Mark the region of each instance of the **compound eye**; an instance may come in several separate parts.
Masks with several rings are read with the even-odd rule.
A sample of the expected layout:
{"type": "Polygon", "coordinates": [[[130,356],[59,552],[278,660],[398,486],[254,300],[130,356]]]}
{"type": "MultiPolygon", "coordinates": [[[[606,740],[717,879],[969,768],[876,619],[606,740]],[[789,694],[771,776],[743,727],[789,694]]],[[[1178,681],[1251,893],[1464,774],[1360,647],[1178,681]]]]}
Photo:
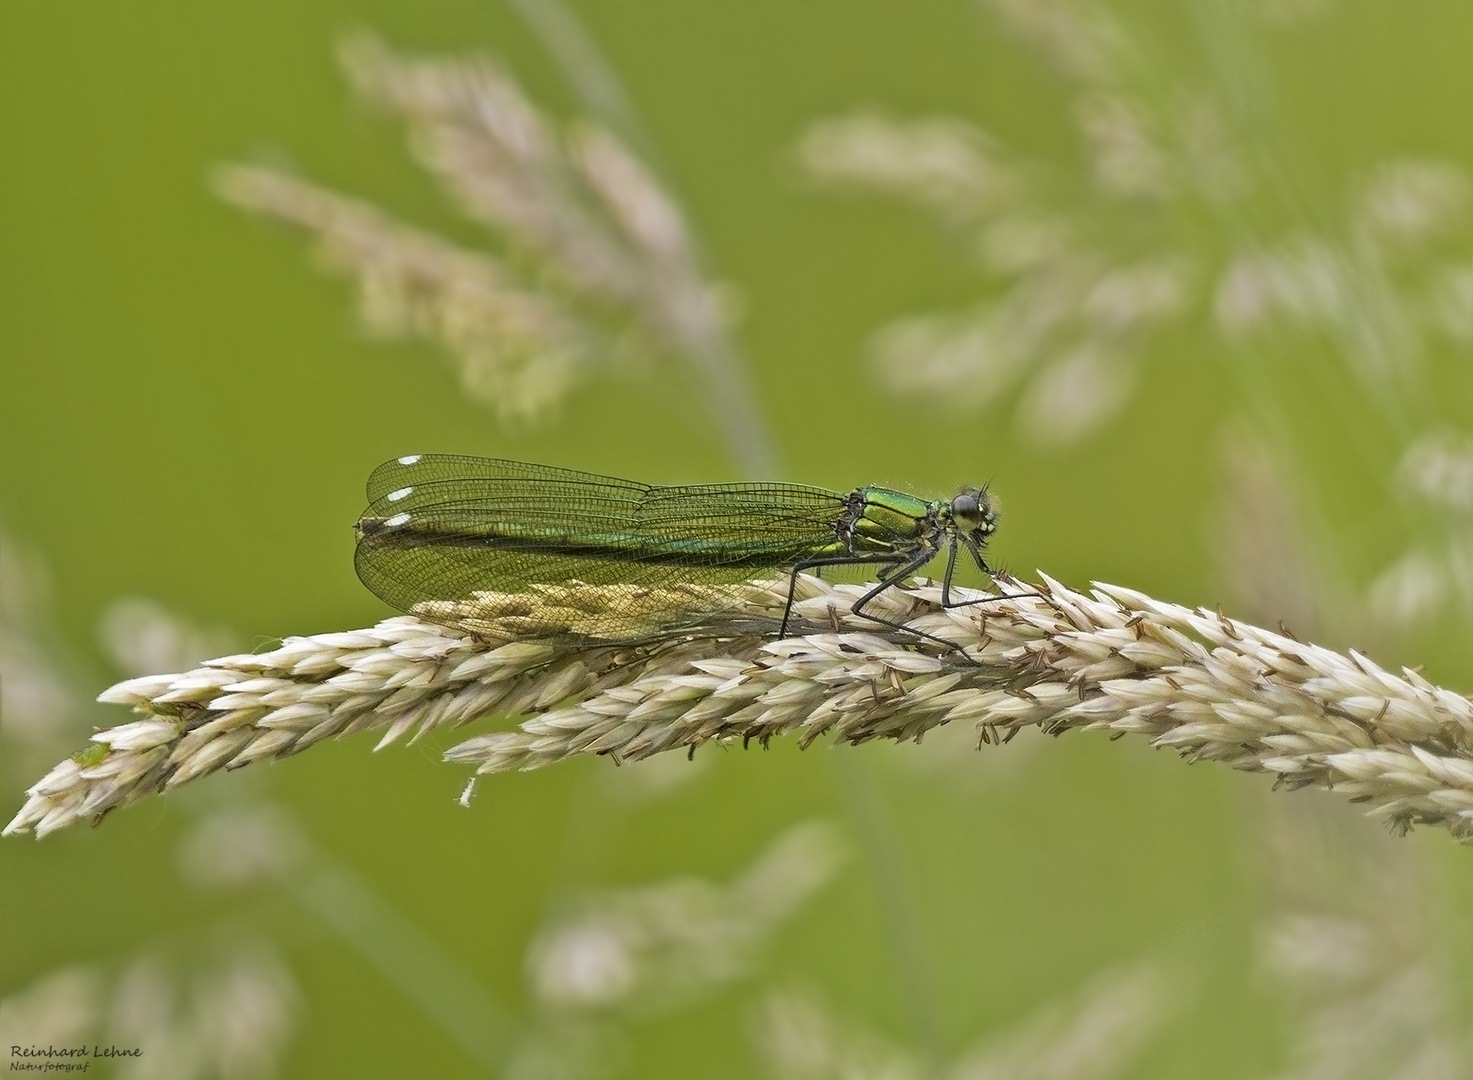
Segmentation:
{"type": "Polygon", "coordinates": [[[985,535],[991,533],[995,526],[996,514],[986,490],[981,488],[963,490],[951,502],[951,511],[953,520],[962,527],[985,535]]]}
{"type": "Polygon", "coordinates": [[[951,510],[953,519],[960,524],[969,529],[975,529],[984,524],[984,515],[977,494],[972,491],[964,491],[956,496],[951,503],[951,510]]]}

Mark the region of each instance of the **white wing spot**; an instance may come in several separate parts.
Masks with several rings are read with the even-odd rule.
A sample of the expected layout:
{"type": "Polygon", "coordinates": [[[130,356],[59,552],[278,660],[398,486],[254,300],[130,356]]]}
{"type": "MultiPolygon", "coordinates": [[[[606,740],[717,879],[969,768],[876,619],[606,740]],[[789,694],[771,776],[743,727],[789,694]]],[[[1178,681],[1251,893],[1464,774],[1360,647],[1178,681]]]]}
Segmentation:
{"type": "Polygon", "coordinates": [[[423,455],[410,455],[397,458],[399,464],[406,466],[411,466],[416,464],[422,459],[423,455]]]}
{"type": "Polygon", "coordinates": [[[396,502],[401,500],[411,494],[414,490],[412,486],[401,488],[389,493],[386,497],[389,502],[396,502]]]}
{"type": "Polygon", "coordinates": [[[383,522],[383,527],[391,529],[400,527],[406,524],[411,520],[411,516],[406,513],[400,513],[390,517],[383,522]]]}

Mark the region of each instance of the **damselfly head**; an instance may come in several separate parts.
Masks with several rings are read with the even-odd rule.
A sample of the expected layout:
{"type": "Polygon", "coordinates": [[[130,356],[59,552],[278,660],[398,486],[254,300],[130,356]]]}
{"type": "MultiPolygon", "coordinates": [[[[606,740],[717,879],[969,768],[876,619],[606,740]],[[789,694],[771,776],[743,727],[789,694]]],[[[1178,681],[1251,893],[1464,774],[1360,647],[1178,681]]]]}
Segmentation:
{"type": "Polygon", "coordinates": [[[997,522],[997,511],[993,500],[985,488],[969,488],[962,491],[950,501],[950,516],[958,528],[965,532],[987,536],[995,530],[997,522]]]}

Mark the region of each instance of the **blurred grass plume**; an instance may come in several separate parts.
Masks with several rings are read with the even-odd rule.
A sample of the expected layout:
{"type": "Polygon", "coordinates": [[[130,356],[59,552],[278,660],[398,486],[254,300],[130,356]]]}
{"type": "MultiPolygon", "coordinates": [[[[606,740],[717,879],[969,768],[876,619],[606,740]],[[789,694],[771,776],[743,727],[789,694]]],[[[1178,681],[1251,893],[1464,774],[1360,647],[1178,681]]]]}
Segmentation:
{"type": "Polygon", "coordinates": [[[773,1075],[788,1080],[987,1080],[1104,1080],[1125,1074],[1180,1004],[1181,990],[1160,964],[1142,963],[1130,968],[1101,973],[1083,988],[1045,1004],[1013,1024],[992,1031],[952,1061],[930,1066],[911,1050],[895,1046],[876,1033],[837,1017],[813,995],[793,990],[770,992],[758,1022],[757,1041],[773,1075]]]}
{"type": "MultiPolygon", "coordinates": [[[[1091,0],[990,0],[984,6],[1059,77],[1066,119],[1084,160],[1066,170],[1011,146],[961,117],[942,114],[904,120],[873,109],[818,121],[801,136],[795,154],[805,174],[822,184],[912,203],[962,239],[988,283],[975,303],[961,308],[896,317],[872,334],[869,352],[884,383],[965,414],[1014,393],[1018,427],[1036,441],[1066,446],[1100,429],[1131,399],[1149,343],[1185,323],[1213,326],[1224,352],[1263,351],[1272,337],[1329,344],[1369,404],[1403,427],[1425,407],[1424,360],[1435,341],[1461,348],[1473,340],[1473,290],[1467,225],[1470,181],[1456,164],[1432,158],[1392,158],[1373,163],[1343,185],[1339,211],[1308,207],[1295,172],[1297,143],[1244,62],[1226,73],[1212,59],[1186,76],[1151,50],[1151,41],[1107,4],[1091,0]]],[[[1240,7],[1202,31],[1225,56],[1243,45],[1273,14],[1240,7]]]]}
{"type": "Polygon", "coordinates": [[[464,214],[487,230],[495,249],[472,249],[403,222],[362,200],[344,196],[274,168],[235,164],[218,170],[217,189],[224,199],[254,213],[299,228],[315,238],[323,263],[355,279],[364,325],[384,336],[413,336],[436,342],[454,358],[467,389],[506,420],[533,420],[545,414],[597,373],[658,359],[684,364],[728,447],[751,473],[768,471],[767,438],[729,334],[730,309],[719,286],[704,278],[683,212],[649,167],[613,131],[587,118],[559,125],[536,106],[506,69],[490,61],[408,57],[363,32],[344,41],[340,59],[358,96],[403,123],[416,158],[464,214]]]}

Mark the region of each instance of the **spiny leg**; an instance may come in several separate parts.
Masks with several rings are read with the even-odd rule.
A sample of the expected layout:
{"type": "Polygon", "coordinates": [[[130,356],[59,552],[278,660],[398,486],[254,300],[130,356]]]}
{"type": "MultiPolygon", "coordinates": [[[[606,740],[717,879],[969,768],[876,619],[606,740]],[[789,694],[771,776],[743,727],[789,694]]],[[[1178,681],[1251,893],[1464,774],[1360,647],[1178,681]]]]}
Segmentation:
{"type": "MultiPolygon", "coordinates": [[[[887,559],[870,556],[848,556],[809,560],[796,564],[790,573],[790,586],[778,637],[785,637],[795,597],[797,574],[803,570],[826,566],[863,565],[885,565],[878,575],[878,584],[858,599],[851,607],[851,613],[859,617],[917,637],[932,641],[950,650],[958,650],[956,644],[940,637],[870,613],[863,609],[886,589],[893,588],[908,575],[924,567],[937,553],[938,548],[930,548],[906,558],[904,553],[899,553],[897,558],[887,559]]],[[[980,601],[970,601],[952,605],[946,603],[950,577],[955,561],[956,554],[954,544],[948,560],[947,576],[943,584],[943,606],[965,606],[980,601]]],[[[1000,599],[998,596],[983,599],[1000,599]]]]}
{"type": "MultiPolygon", "coordinates": [[[[795,598],[796,583],[800,572],[810,569],[820,569],[827,566],[874,565],[882,563],[905,563],[903,554],[899,559],[888,560],[871,556],[838,556],[800,561],[790,570],[790,581],[787,599],[778,637],[785,637],[795,598]]],[[[881,571],[878,576],[887,588],[893,577],[887,575],[887,571],[881,571]]]]}
{"type": "MultiPolygon", "coordinates": [[[[880,583],[859,599],[851,608],[851,613],[860,617],[942,645],[948,649],[960,651],[957,645],[940,637],[867,612],[862,609],[880,594],[888,589],[895,587],[899,580],[921,568],[935,556],[936,550],[932,550],[919,553],[907,563],[892,568],[891,573],[881,575],[880,583]]],[[[954,545],[948,563],[948,580],[955,557],[954,545]]],[[[943,585],[943,596],[947,587],[943,585]]]]}
{"type": "MultiPolygon", "coordinates": [[[[950,590],[957,553],[958,540],[953,538],[946,569],[942,584],[942,606],[947,609],[962,608],[1000,600],[1030,597],[1038,595],[1033,593],[1009,594],[997,594],[964,601],[953,602],[950,598],[950,590]]],[[[994,571],[987,565],[975,543],[964,539],[960,542],[964,543],[979,569],[991,580],[995,583],[994,571]]]]}

